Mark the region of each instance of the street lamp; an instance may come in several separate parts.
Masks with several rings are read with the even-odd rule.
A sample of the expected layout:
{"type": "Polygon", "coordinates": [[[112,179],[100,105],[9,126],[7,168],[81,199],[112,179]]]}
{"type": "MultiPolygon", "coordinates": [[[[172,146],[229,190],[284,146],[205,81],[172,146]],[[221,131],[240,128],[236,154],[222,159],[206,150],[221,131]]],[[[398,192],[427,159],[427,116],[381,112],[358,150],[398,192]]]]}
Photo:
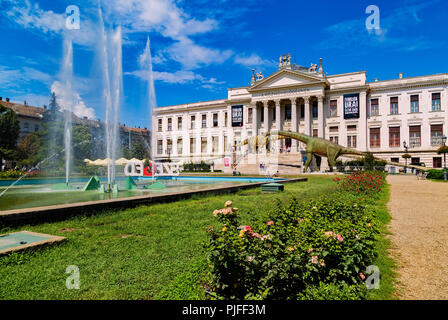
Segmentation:
{"type": "MultiPolygon", "coordinates": [[[[405,154],[407,155],[408,151],[408,146],[406,142],[407,141],[403,141],[403,146],[405,150],[405,154]]],[[[407,157],[405,157],[405,163],[404,172],[406,175],[407,171],[407,157]]]]}
{"type": "Polygon", "coordinates": [[[446,145],[447,137],[444,135],[443,134],[442,141],[444,147],[443,151],[444,157],[444,181],[447,181],[447,175],[446,158],[446,145]]]}

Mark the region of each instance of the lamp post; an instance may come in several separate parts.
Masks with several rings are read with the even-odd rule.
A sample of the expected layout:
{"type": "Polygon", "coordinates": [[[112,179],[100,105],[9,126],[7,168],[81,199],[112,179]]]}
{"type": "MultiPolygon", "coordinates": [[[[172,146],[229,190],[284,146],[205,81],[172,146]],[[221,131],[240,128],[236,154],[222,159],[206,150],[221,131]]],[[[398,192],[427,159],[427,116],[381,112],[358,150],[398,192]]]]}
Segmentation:
{"type": "Polygon", "coordinates": [[[444,135],[443,134],[442,141],[444,148],[443,152],[444,156],[444,181],[447,181],[447,175],[446,158],[446,147],[445,149],[446,145],[447,137],[444,135]]]}
{"type": "MultiPolygon", "coordinates": [[[[406,142],[407,141],[403,141],[403,146],[405,150],[405,154],[409,153],[408,152],[408,146],[406,142]]],[[[405,163],[404,172],[406,175],[407,171],[407,156],[405,159],[405,163]]]]}

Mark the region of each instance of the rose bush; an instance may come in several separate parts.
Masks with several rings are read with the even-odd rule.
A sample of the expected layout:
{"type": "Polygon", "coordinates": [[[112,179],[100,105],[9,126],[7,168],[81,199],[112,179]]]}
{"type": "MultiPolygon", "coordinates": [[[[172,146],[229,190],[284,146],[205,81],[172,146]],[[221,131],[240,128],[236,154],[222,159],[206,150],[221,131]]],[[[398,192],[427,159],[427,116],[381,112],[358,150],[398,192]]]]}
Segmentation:
{"type": "MultiPolygon", "coordinates": [[[[360,289],[365,277],[362,272],[376,257],[375,242],[375,235],[379,233],[373,208],[369,201],[349,192],[340,192],[314,201],[301,202],[294,198],[285,205],[279,203],[266,221],[255,226],[248,226],[241,223],[237,213],[231,202],[226,202],[226,208],[214,211],[214,214],[223,225],[218,228],[209,228],[208,256],[212,282],[216,293],[224,298],[235,299],[302,299],[308,293],[314,297],[320,291],[315,289],[323,284],[331,285],[332,290],[321,291],[323,295],[336,291],[334,288],[341,288],[341,292],[349,293],[351,299],[355,291],[357,297],[361,298],[365,292],[360,289]]],[[[359,185],[365,184],[355,179],[359,185]]]]}

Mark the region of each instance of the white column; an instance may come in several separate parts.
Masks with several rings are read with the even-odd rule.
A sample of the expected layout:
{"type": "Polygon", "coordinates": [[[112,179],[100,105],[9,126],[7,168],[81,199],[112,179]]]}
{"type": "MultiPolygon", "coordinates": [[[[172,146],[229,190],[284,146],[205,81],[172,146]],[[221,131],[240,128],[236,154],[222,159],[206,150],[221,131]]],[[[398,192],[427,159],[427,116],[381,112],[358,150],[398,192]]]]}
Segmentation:
{"type": "Polygon", "coordinates": [[[264,101],[263,103],[264,109],[264,126],[265,132],[268,132],[270,128],[269,114],[269,110],[268,101],[264,101]]]}
{"type": "MultiPolygon", "coordinates": [[[[276,122],[276,129],[280,131],[281,129],[282,131],[282,123],[281,118],[282,120],[281,113],[281,101],[279,100],[275,100],[275,104],[276,122]]],[[[276,141],[276,143],[277,151],[278,149],[279,151],[283,144],[281,139],[280,141],[280,139],[276,141]]]]}
{"type": "Polygon", "coordinates": [[[305,123],[305,134],[311,136],[312,136],[312,132],[311,131],[312,129],[311,124],[312,118],[311,120],[310,103],[310,97],[304,97],[304,101],[305,117],[304,119],[305,123]]]}
{"type": "MultiPolygon", "coordinates": [[[[358,124],[359,122],[359,139],[357,147],[358,150],[365,151],[367,150],[367,113],[366,92],[360,92],[359,99],[359,104],[360,118],[358,124]]],[[[383,144],[384,140],[380,142],[383,144]]],[[[383,127],[382,130],[384,130],[383,127]]]]}
{"type": "MultiPolygon", "coordinates": [[[[298,128],[297,123],[298,125],[297,116],[297,105],[296,98],[292,98],[294,99],[291,99],[291,119],[292,117],[291,124],[291,131],[294,132],[298,132],[298,128]]],[[[296,152],[297,150],[297,140],[293,139],[292,138],[291,144],[291,148],[292,152],[296,152]]]]}
{"type": "Polygon", "coordinates": [[[324,125],[324,113],[323,100],[323,96],[319,96],[318,99],[318,137],[323,138],[325,137],[325,133],[324,130],[325,126],[324,125]]]}
{"type": "Polygon", "coordinates": [[[234,138],[233,134],[232,121],[232,110],[231,105],[228,105],[227,110],[227,115],[228,113],[227,120],[227,137],[230,150],[233,152],[234,138]]]}
{"type": "Polygon", "coordinates": [[[253,109],[252,110],[253,131],[253,135],[256,136],[258,135],[258,114],[257,103],[256,103],[252,105],[253,109]]]}
{"type": "Polygon", "coordinates": [[[177,142],[178,138],[179,137],[173,137],[172,142],[172,155],[174,156],[178,156],[177,142]]]}

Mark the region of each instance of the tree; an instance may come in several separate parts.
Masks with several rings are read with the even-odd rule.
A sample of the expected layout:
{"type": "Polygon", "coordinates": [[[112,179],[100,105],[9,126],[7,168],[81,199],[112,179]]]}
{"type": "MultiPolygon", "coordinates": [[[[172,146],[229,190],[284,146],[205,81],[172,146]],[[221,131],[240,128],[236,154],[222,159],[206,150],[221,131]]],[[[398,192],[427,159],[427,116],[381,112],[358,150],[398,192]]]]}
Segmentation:
{"type": "Polygon", "coordinates": [[[139,142],[137,142],[132,144],[131,150],[130,154],[131,158],[136,158],[140,160],[147,158],[149,158],[149,153],[147,149],[139,142]]]}
{"type": "Polygon", "coordinates": [[[41,145],[41,141],[40,137],[38,133],[31,133],[26,136],[18,143],[17,148],[15,155],[16,159],[19,160],[20,165],[33,166],[39,162],[38,155],[41,145]]]}
{"type": "Polygon", "coordinates": [[[18,118],[16,113],[12,109],[8,109],[1,105],[0,106],[0,165],[2,164],[4,159],[13,159],[14,155],[14,150],[16,146],[20,131],[20,127],[18,118]]]}

